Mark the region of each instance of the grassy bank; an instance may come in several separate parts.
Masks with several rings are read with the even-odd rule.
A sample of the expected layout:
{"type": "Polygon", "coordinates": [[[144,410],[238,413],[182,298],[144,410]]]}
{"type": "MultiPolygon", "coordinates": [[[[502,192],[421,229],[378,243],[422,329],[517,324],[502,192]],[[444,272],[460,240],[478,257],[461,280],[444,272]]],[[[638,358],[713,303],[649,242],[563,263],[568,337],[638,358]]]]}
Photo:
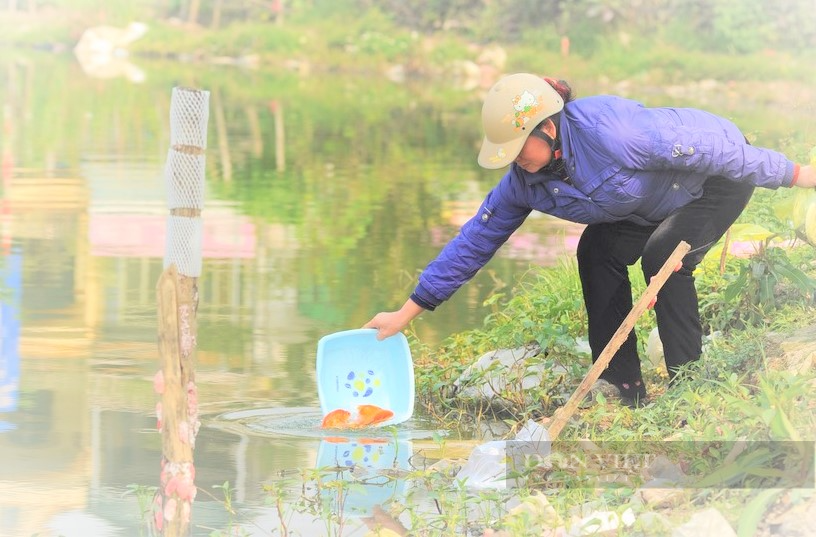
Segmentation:
{"type": "MultiPolygon", "coordinates": [[[[816,442],[816,406],[811,399],[816,380],[812,359],[815,341],[813,278],[816,273],[816,249],[800,240],[793,248],[779,246],[778,237],[766,240],[766,248],[749,259],[711,253],[696,273],[706,332],[718,334],[706,345],[702,359],[688,366],[677,384],[668,389],[665,369],[644,359],[645,376],[651,399],[643,408],[633,409],[603,399],[579,410],[559,438],[560,443],[580,442],[596,455],[616,448],[623,457],[638,449],[659,453],[664,465],[694,483],[688,487],[665,485],[656,492],[642,487],[660,473],[653,467],[628,466],[599,486],[599,476],[609,477],[609,467],[560,470],[533,466],[520,473],[528,478],[525,486],[507,493],[522,499],[522,508],[503,510],[506,494],[464,488],[444,472],[462,466],[470,450],[445,449],[447,440],[439,438],[439,449],[426,452],[418,479],[460,501],[430,516],[411,516],[413,535],[457,534],[465,528],[478,535],[558,535],[556,528],[567,528],[575,533],[591,511],[630,517],[634,522],[612,534],[641,535],[672,535],[676,528],[707,509],[723,518],[739,536],[770,535],[789,530],[798,511],[813,503],[811,451],[803,460],[797,450],[816,442]],[[758,266],[771,267],[777,257],[809,278],[809,284],[780,276],[773,280],[773,297],[759,295],[754,286],[764,277],[758,266]],[[476,505],[495,516],[462,518],[460,514],[476,505]],[[763,449],[765,445],[792,449],[784,454],[763,449]],[[435,534],[441,519],[451,531],[435,534]],[[746,446],[763,446],[759,451],[743,450],[746,446]],[[740,292],[723,292],[736,284],[740,292]],[[752,273],[747,282],[740,277],[752,273]]],[[[504,438],[512,438],[529,418],[545,423],[578,385],[590,363],[574,342],[583,336],[585,321],[575,263],[569,260],[556,269],[531,269],[511,295],[491,298],[494,310],[482,327],[449,337],[440,347],[429,348],[414,340],[419,398],[424,411],[449,430],[485,443],[492,423],[505,426],[504,438]],[[545,351],[527,362],[542,380],[535,388],[520,388],[526,369],[496,367],[470,378],[475,387],[495,374],[507,382],[494,400],[461,397],[466,384],[454,395],[449,388],[465,368],[482,354],[499,348],[512,348],[536,339],[545,351]]],[[[636,328],[642,347],[655,324],[652,312],[641,318],[636,328]]],[[[742,221],[768,218],[768,200],[760,198],[742,221]]],[[[409,500],[391,505],[394,516],[418,509],[409,500]]],[[[631,275],[637,295],[646,288],[635,268],[631,275]]]]}
{"type": "MultiPolygon", "coordinates": [[[[751,421],[734,406],[724,410],[736,412],[730,416],[714,410],[721,405],[720,387],[724,384],[744,386],[748,397],[759,394],[756,388],[772,377],[772,384],[786,381],[777,371],[771,335],[786,334],[811,324],[816,310],[816,249],[770,213],[775,205],[783,206],[794,193],[789,191],[772,196],[759,193],[731,231],[730,241],[753,241],[760,250],[748,258],[723,253],[724,240],[714,247],[695,273],[704,331],[710,337],[703,359],[690,365],[685,381],[667,392],[667,375],[662,364],[648,366],[646,342],[656,325],[652,311],[639,318],[636,328],[653,404],[632,414],[622,409],[620,416],[642,416],[655,428],[639,430],[596,428],[609,420],[592,418],[592,412],[606,412],[604,405],[588,412],[589,421],[570,429],[569,435],[582,438],[594,431],[614,438],[663,436],[677,432],[671,424],[679,422],[688,409],[677,405],[691,393],[708,392],[711,407],[701,413],[700,429],[683,431],[691,437],[710,431],[712,427],[727,422],[739,429],[737,437],[762,438],[773,436],[766,427],[751,421]]],[[[480,328],[453,335],[437,348],[427,348],[417,341],[420,398],[427,411],[453,428],[473,426],[479,419],[501,418],[516,423],[551,415],[575,389],[591,363],[588,356],[576,342],[585,339],[586,321],[576,264],[571,258],[556,268],[532,268],[509,295],[496,294],[487,300],[493,309],[480,328]],[[543,368],[541,385],[529,390],[519,388],[524,371],[505,371],[510,381],[501,395],[503,412],[495,413],[495,405],[479,404],[456,397],[445,398],[446,388],[479,356],[495,349],[520,347],[534,340],[539,343],[543,351],[531,364],[543,368]]],[[[796,421],[802,434],[816,436],[813,408],[794,406],[794,395],[784,406],[802,414],[796,421]]],[[[636,298],[646,289],[638,265],[629,268],[636,298]]],[[[809,382],[801,376],[787,381],[805,391],[809,382]]],[[[471,383],[483,382],[486,376],[476,376],[471,383]]]]}
{"type": "Polygon", "coordinates": [[[602,76],[615,80],[630,79],[660,84],[675,83],[696,79],[771,81],[786,80],[812,84],[816,81],[816,74],[811,67],[816,59],[816,50],[802,50],[796,53],[768,50],[753,54],[737,54],[695,50],[650,37],[644,38],[612,32],[593,37],[594,47],[573,46],[574,52],[566,56],[552,32],[529,33],[511,42],[475,40],[467,31],[420,32],[396,25],[378,9],[352,14],[340,10],[327,14],[318,14],[307,10],[296,13],[279,24],[272,20],[252,20],[238,21],[216,28],[188,24],[173,18],[157,17],[149,11],[133,8],[117,11],[114,17],[91,9],[42,9],[35,14],[4,12],[0,18],[0,45],[62,51],[72,49],[87,28],[102,24],[123,28],[130,22],[144,17],[149,29],[147,35],[128,46],[132,54],[197,62],[231,62],[256,68],[277,69],[306,68],[319,71],[356,72],[380,72],[398,65],[413,76],[451,76],[461,62],[484,62],[482,55],[486,48],[500,46],[507,54],[499,68],[508,71],[527,71],[552,72],[579,78],[602,76]]]}

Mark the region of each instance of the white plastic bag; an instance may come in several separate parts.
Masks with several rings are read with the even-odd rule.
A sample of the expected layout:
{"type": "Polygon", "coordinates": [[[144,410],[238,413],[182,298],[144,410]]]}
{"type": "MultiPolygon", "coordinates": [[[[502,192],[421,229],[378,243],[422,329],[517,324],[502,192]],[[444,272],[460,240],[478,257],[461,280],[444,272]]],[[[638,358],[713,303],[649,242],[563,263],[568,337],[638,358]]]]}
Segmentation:
{"type": "Polygon", "coordinates": [[[543,459],[549,456],[551,447],[548,433],[545,428],[532,420],[528,420],[524,427],[519,431],[514,440],[491,441],[476,447],[471,453],[466,463],[456,475],[456,480],[463,480],[466,487],[480,489],[506,489],[523,484],[524,478],[516,474],[515,470],[520,470],[527,467],[529,458],[536,457],[543,459]]]}

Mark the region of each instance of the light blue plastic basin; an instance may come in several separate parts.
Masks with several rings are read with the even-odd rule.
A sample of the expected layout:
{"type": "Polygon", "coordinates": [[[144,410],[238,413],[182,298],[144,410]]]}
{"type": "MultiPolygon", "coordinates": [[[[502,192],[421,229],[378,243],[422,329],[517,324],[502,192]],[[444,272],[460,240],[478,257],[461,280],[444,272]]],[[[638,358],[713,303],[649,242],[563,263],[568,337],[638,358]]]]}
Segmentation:
{"type": "Polygon", "coordinates": [[[411,353],[406,337],[400,333],[381,341],[376,340],[376,329],[355,329],[327,335],[319,340],[317,349],[316,372],[319,398],[323,415],[338,409],[347,410],[353,414],[359,405],[373,405],[390,410],[395,414],[392,418],[377,425],[391,425],[403,422],[412,416],[415,396],[415,383],[411,353]]]}

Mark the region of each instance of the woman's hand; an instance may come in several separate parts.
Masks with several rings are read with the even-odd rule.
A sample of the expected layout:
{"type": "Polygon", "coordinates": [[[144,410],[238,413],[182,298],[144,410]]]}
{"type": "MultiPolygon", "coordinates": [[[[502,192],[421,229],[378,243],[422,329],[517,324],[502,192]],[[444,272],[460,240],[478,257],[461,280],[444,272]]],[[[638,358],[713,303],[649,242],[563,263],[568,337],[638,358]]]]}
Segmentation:
{"type": "Polygon", "coordinates": [[[799,172],[798,177],[796,181],[794,186],[802,188],[816,188],[816,168],[812,165],[805,166],[801,166],[799,172]]]}
{"type": "Polygon", "coordinates": [[[421,307],[409,299],[400,310],[391,312],[380,312],[364,325],[363,328],[374,328],[378,330],[376,339],[381,340],[394,335],[404,329],[411,321],[425,310],[421,307]]]}

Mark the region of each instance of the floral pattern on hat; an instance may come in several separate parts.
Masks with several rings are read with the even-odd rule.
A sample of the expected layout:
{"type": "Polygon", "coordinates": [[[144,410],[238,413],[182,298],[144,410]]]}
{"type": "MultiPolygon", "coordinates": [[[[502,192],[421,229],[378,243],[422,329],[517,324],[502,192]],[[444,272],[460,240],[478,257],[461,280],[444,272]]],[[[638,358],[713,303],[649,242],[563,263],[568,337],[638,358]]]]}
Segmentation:
{"type": "Polygon", "coordinates": [[[515,111],[513,117],[513,125],[517,131],[524,128],[531,118],[538,114],[543,107],[543,96],[536,97],[531,91],[526,90],[521,94],[516,96],[513,100],[513,107],[515,111]]]}

